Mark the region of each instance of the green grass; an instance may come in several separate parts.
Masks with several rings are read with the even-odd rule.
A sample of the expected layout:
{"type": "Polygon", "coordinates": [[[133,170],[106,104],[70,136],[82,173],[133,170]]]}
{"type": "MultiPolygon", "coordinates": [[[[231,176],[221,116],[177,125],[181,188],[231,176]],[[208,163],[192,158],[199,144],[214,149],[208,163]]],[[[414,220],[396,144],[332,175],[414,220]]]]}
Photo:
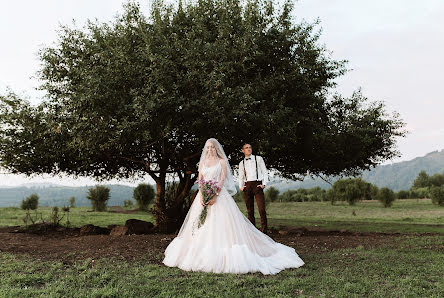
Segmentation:
{"type": "MultiPolygon", "coordinates": [[[[353,206],[340,202],[332,205],[328,202],[290,202],[284,203],[276,202],[270,203],[267,207],[267,215],[269,226],[289,225],[296,226],[319,227],[332,230],[343,229],[353,231],[386,232],[421,233],[426,232],[444,232],[444,207],[433,205],[429,199],[407,199],[395,201],[392,207],[385,208],[377,201],[362,201],[353,206]]],[[[127,219],[134,218],[149,221],[154,221],[153,214],[141,211],[136,214],[129,214],[102,212],[89,212],[90,207],[71,208],[70,221],[76,227],[89,223],[105,227],[110,224],[124,224],[127,219]]],[[[0,226],[22,225],[25,211],[12,207],[0,208],[0,226]]],[[[42,212],[45,219],[49,218],[51,207],[39,207],[37,212],[42,212]]],[[[246,215],[246,208],[244,202],[238,202],[239,209],[246,215]]],[[[258,225],[260,223],[257,205],[254,206],[258,225]]]]}
{"type": "Polygon", "coordinates": [[[444,257],[443,238],[436,236],[421,237],[412,236],[400,241],[397,245],[382,246],[369,250],[359,247],[351,249],[306,253],[302,256],[306,264],[300,268],[285,270],[274,276],[265,276],[259,273],[241,274],[210,274],[199,272],[189,272],[156,264],[151,264],[143,259],[133,262],[114,259],[83,260],[67,266],[60,262],[36,260],[0,252],[0,297],[147,297],[293,297],[297,295],[304,297],[312,296],[359,297],[365,296],[374,297],[442,297],[444,293],[444,257]]]}
{"type": "MultiPolygon", "coordinates": [[[[153,221],[153,217],[151,213],[142,211],[139,211],[134,214],[128,214],[109,212],[90,212],[91,207],[76,207],[70,209],[69,219],[72,226],[77,227],[87,224],[92,224],[104,227],[111,224],[116,224],[123,225],[127,219],[131,218],[149,221],[153,221]]],[[[27,212],[16,207],[5,207],[0,209],[0,226],[24,225],[23,219],[26,213],[27,212]]],[[[49,221],[50,215],[52,211],[52,207],[39,207],[36,213],[41,213],[43,218],[44,219],[49,221]]],[[[64,226],[66,222],[66,218],[65,217],[61,222],[64,226]]],[[[35,218],[33,209],[31,212],[32,217],[35,218]]],[[[40,219],[40,214],[38,218],[40,219]]]]}
{"type": "MultiPolygon", "coordinates": [[[[444,233],[444,207],[431,204],[431,199],[407,199],[395,201],[392,207],[384,208],[380,202],[376,201],[366,201],[358,202],[355,206],[351,206],[346,203],[340,202],[333,205],[329,202],[281,202],[271,203],[266,207],[268,221],[270,226],[286,225],[294,226],[321,227],[327,229],[344,229],[352,231],[385,232],[416,232],[420,233],[425,232],[439,232],[444,233]],[[356,215],[352,215],[354,211],[356,215]]],[[[241,210],[246,214],[246,208],[244,203],[237,203],[241,210]]],[[[260,218],[255,204],[256,219],[260,218]]]]}
{"type": "MultiPolygon", "coordinates": [[[[331,229],[344,229],[358,231],[383,231],[411,233],[370,249],[362,247],[330,250],[315,248],[298,251],[306,264],[302,268],[284,270],[274,276],[265,276],[260,273],[248,274],[213,274],[198,272],[188,272],[160,265],[149,260],[161,260],[163,256],[160,252],[153,257],[153,251],[147,246],[147,257],[131,261],[111,258],[87,259],[68,264],[57,261],[44,261],[26,256],[0,252],[0,297],[182,297],[293,297],[298,295],[304,297],[323,297],[327,296],[344,297],[444,297],[444,207],[432,205],[430,200],[397,200],[391,208],[383,208],[379,202],[358,202],[355,207],[339,203],[333,206],[325,202],[271,203],[267,208],[270,225],[316,226],[331,229]],[[443,234],[432,236],[418,236],[417,232],[439,232],[443,234]]],[[[90,223],[101,226],[112,224],[123,224],[129,217],[152,221],[154,217],[150,213],[125,214],[102,212],[88,212],[89,207],[72,208],[70,218],[75,227],[90,223]]],[[[16,208],[0,208],[0,225],[21,225],[25,212],[16,208]]],[[[42,207],[38,211],[43,213],[44,218],[48,218],[52,208],[42,207]]],[[[246,215],[245,206],[242,202],[237,204],[246,215]]],[[[257,220],[259,216],[255,205],[257,220]]]]}

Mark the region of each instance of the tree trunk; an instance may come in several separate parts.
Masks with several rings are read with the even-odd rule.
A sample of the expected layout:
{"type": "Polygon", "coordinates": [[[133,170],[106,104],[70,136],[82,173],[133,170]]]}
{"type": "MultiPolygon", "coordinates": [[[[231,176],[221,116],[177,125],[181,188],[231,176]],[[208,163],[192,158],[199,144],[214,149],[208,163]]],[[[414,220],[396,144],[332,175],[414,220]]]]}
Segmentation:
{"type": "Polygon", "coordinates": [[[166,212],[165,195],[165,175],[161,174],[158,180],[156,180],[156,199],[154,211],[155,218],[155,222],[156,230],[160,232],[166,232],[167,228],[166,212]]]}
{"type": "Polygon", "coordinates": [[[174,233],[178,231],[182,225],[190,206],[191,205],[185,204],[185,199],[189,194],[194,182],[195,178],[188,174],[187,174],[180,181],[177,192],[174,198],[167,197],[165,185],[165,177],[156,181],[157,188],[156,199],[156,205],[154,210],[156,227],[156,231],[163,233],[174,233]]]}

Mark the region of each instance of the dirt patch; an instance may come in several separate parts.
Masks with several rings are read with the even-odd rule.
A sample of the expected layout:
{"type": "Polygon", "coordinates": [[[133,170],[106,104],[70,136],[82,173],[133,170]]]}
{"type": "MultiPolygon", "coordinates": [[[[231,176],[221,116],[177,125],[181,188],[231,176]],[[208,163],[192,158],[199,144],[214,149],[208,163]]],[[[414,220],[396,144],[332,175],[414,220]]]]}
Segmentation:
{"type": "MultiPolygon", "coordinates": [[[[7,252],[17,254],[25,254],[43,260],[57,260],[69,265],[75,260],[106,258],[114,257],[129,260],[137,260],[144,258],[151,263],[161,264],[164,250],[175,236],[174,234],[125,235],[121,236],[97,235],[80,236],[78,228],[67,229],[59,228],[48,230],[44,234],[38,233],[27,233],[19,232],[19,226],[0,227],[0,252],[7,252]]],[[[294,248],[302,256],[306,253],[320,253],[337,249],[359,247],[370,248],[380,245],[394,243],[401,237],[406,237],[410,234],[390,233],[352,232],[346,231],[329,231],[318,229],[301,227],[295,228],[287,227],[288,233],[281,234],[278,230],[272,230],[268,235],[276,241],[294,248]]]]}
{"type": "Polygon", "coordinates": [[[120,206],[109,206],[108,211],[108,212],[115,213],[132,214],[136,213],[140,210],[137,209],[133,210],[129,210],[125,209],[120,206]]]}

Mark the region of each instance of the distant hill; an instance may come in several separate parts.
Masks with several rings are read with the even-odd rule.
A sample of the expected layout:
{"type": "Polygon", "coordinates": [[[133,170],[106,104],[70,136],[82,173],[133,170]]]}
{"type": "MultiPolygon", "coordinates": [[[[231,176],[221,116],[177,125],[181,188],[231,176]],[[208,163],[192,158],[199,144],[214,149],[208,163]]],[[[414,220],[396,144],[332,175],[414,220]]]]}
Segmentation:
{"type": "MultiPolygon", "coordinates": [[[[387,187],[395,191],[398,191],[402,189],[406,190],[410,188],[418,174],[422,169],[430,175],[444,172],[444,148],[441,151],[437,150],[429,153],[424,156],[415,158],[411,160],[385,165],[378,166],[362,173],[361,177],[365,180],[380,187],[387,187]]],[[[289,189],[302,188],[310,188],[318,186],[324,189],[330,188],[330,185],[326,182],[319,178],[313,179],[307,178],[303,181],[275,180],[270,182],[270,184],[280,190],[281,192],[289,189]]],[[[328,180],[332,183],[338,180],[338,177],[329,177],[328,180]]]]}

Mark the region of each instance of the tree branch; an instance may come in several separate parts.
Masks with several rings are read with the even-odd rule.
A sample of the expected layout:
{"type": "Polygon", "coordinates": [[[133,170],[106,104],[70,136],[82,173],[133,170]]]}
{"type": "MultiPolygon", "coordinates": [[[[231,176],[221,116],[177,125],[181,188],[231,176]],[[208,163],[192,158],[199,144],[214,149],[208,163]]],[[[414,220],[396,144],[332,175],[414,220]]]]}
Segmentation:
{"type": "Polygon", "coordinates": [[[184,161],[187,161],[192,158],[196,156],[199,156],[200,153],[195,153],[193,154],[183,158],[184,161]]]}

